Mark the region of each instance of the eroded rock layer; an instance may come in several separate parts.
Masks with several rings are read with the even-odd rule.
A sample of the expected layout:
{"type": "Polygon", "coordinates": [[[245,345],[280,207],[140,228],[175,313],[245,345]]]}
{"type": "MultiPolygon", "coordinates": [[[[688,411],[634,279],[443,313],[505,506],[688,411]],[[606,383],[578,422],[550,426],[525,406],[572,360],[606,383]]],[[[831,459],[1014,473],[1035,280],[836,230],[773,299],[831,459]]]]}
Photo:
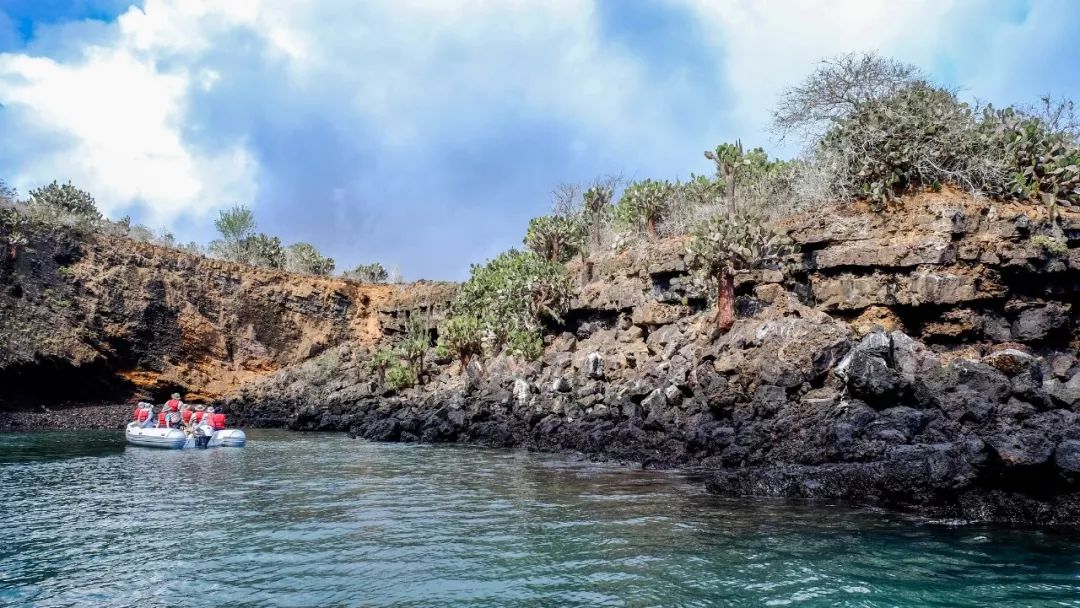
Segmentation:
{"type": "Polygon", "coordinates": [[[948,193],[913,198],[902,208],[878,215],[855,206],[823,209],[790,219],[787,224],[803,251],[787,271],[769,270],[740,277],[737,289],[739,319],[728,334],[713,331],[706,290],[686,269],[685,243],[673,238],[593,258],[593,279],[582,287],[564,326],[556,329],[539,361],[526,363],[501,357],[461,370],[451,361],[428,366],[426,385],[397,394],[381,389],[366,367],[367,349],[349,344],[249,385],[223,405],[248,423],[346,431],[365,438],[388,441],[466,442],[562,451],[659,467],[693,466],[708,473],[712,491],[737,494],[812,497],[865,501],[968,519],[1080,523],[1080,316],[1080,221],[1066,213],[1054,235],[1069,248],[1055,254],[1034,238],[1053,230],[1042,208],[991,203],[948,193]]]}
{"type": "Polygon", "coordinates": [[[588,275],[574,261],[569,271],[584,280],[562,325],[551,328],[540,360],[525,362],[501,356],[460,369],[456,362],[428,356],[422,386],[395,393],[382,387],[367,364],[372,349],[392,342],[413,314],[439,320],[454,293],[454,285],[370,286],[243,267],[125,241],[36,234],[28,250],[0,263],[0,401],[8,405],[63,389],[89,390],[97,383],[162,392],[175,387],[217,400],[236,424],[340,431],[384,441],[462,442],[561,451],[655,467],[690,466],[707,473],[712,491],[737,494],[848,499],[976,520],[1080,523],[1080,214],[1066,208],[1054,224],[1044,207],[987,201],[947,192],[916,196],[881,214],[855,205],[822,207],[784,221],[802,251],[785,266],[737,277],[737,322],[727,334],[713,330],[710,293],[688,268],[684,239],[664,239],[591,255],[588,275]]]}
{"type": "Polygon", "coordinates": [[[157,398],[178,389],[192,400],[211,399],[286,366],[299,363],[341,343],[372,344],[383,337],[379,311],[400,301],[432,293],[445,300],[446,284],[421,283],[410,289],[384,285],[363,285],[338,279],[303,276],[209,259],[172,249],[102,235],[78,236],[67,230],[37,230],[15,256],[0,255],[0,410],[63,401],[87,402],[140,395],[157,398]]]}

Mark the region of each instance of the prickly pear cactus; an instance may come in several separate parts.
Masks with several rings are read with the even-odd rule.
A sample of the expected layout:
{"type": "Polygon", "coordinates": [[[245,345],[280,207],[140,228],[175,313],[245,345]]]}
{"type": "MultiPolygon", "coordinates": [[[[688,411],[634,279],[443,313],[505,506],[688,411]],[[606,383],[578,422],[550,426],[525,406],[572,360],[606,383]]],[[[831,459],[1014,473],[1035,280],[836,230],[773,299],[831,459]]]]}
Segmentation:
{"type": "Polygon", "coordinates": [[[649,236],[656,236],[658,223],[663,219],[669,208],[677,189],[672,183],[665,180],[647,180],[635,182],[628,186],[621,197],[616,210],[617,216],[622,223],[647,232],[649,236]]]}

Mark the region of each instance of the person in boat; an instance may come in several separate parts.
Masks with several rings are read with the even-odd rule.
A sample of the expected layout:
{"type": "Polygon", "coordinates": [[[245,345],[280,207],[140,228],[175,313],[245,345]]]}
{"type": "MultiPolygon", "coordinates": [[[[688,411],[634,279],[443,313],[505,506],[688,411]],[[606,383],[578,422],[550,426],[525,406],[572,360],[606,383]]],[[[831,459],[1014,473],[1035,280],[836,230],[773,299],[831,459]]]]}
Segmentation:
{"type": "Polygon", "coordinates": [[[153,405],[149,403],[139,401],[134,411],[133,420],[141,427],[150,427],[153,423],[153,405]]]}
{"type": "Polygon", "coordinates": [[[205,414],[205,406],[200,404],[193,406],[191,414],[187,422],[190,431],[201,424],[205,414]]]}
{"type": "Polygon", "coordinates": [[[187,403],[183,403],[180,407],[181,425],[186,429],[191,426],[191,421],[194,412],[191,408],[187,403]]]}
{"type": "Polygon", "coordinates": [[[171,412],[175,412],[179,413],[183,405],[180,394],[173,392],[170,399],[166,402],[165,407],[171,412]]]}
{"type": "Polygon", "coordinates": [[[214,408],[198,405],[192,419],[193,421],[192,433],[196,440],[196,447],[206,448],[212,436],[214,430],[211,424],[212,417],[214,413],[214,408]]]}
{"type": "Polygon", "coordinates": [[[226,420],[224,412],[220,407],[210,415],[210,425],[214,431],[220,431],[226,429],[226,420]]]}
{"type": "Polygon", "coordinates": [[[202,425],[208,429],[208,433],[214,431],[212,423],[213,417],[216,412],[215,408],[212,406],[208,406],[206,409],[201,421],[202,425]]]}

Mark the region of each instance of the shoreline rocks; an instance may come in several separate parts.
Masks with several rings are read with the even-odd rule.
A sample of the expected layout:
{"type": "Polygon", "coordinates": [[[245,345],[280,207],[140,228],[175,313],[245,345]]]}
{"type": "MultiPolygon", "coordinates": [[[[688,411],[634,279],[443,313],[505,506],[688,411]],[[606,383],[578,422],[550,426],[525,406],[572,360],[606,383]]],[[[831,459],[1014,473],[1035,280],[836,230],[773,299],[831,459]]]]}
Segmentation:
{"type": "MultiPolygon", "coordinates": [[[[428,356],[422,386],[396,392],[383,388],[366,363],[372,349],[399,336],[405,318],[418,306],[437,317],[454,290],[431,288],[379,299],[369,296],[365,310],[306,289],[303,277],[289,277],[295,322],[251,325],[244,343],[272,344],[290,355],[235,386],[230,395],[216,401],[236,425],[341,431],[379,441],[459,442],[582,454],[587,457],[660,468],[689,467],[705,474],[710,490],[727,494],[843,499],[972,520],[1080,524],[1080,213],[1065,209],[1054,227],[1041,206],[978,200],[947,192],[911,196],[897,209],[875,214],[858,205],[834,205],[784,220],[803,251],[783,273],[778,268],[739,274],[735,283],[737,321],[727,334],[714,329],[708,288],[687,269],[684,238],[643,241],[625,250],[594,252],[592,280],[581,287],[562,323],[548,327],[543,353],[536,362],[500,356],[472,362],[463,371],[452,361],[428,356]],[[363,341],[338,331],[302,356],[295,352],[295,328],[327,317],[328,306],[336,325],[371,338],[363,341]],[[1029,237],[1054,231],[1065,235],[1066,253],[1043,251],[1029,237]]],[[[206,332],[181,324],[176,344],[197,343],[206,332]]],[[[106,285],[83,263],[77,269],[86,285],[106,285]]],[[[260,294],[280,278],[253,271],[260,294]]],[[[175,302],[150,312],[177,314],[193,303],[175,302]]],[[[143,246],[135,261],[155,260],[143,246]]],[[[109,285],[128,280],[118,272],[109,285]]]]}
{"type": "Polygon", "coordinates": [[[24,432],[50,430],[70,430],[101,429],[122,431],[125,426],[131,419],[133,405],[123,404],[99,404],[95,405],[77,404],[70,404],[63,406],[40,406],[36,408],[10,411],[0,411],[0,432],[24,432]]]}

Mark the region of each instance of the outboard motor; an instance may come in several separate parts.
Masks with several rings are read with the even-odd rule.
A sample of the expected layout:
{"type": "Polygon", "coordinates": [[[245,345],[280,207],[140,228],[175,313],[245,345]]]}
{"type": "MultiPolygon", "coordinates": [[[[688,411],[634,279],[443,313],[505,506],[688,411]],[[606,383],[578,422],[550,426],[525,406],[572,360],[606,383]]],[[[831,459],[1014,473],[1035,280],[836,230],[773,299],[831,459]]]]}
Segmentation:
{"type": "Polygon", "coordinates": [[[207,448],[212,435],[205,432],[204,427],[200,425],[194,429],[193,434],[195,441],[195,446],[198,448],[207,448]]]}

